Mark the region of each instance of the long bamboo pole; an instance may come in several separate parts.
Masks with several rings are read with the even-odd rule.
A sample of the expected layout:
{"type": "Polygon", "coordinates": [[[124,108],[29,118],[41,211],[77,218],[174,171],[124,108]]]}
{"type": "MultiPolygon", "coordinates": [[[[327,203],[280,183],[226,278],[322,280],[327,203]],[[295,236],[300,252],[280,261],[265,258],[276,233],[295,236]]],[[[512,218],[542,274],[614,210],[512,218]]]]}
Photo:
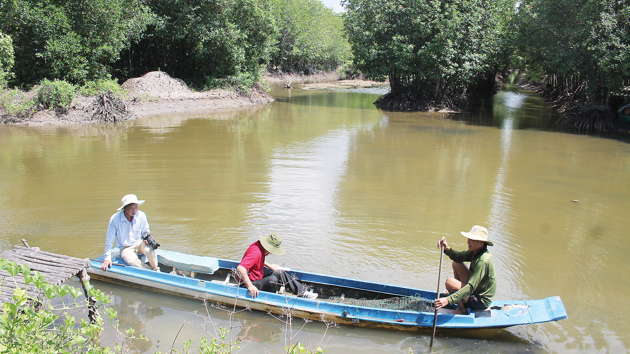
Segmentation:
{"type": "MultiPolygon", "coordinates": [[[[444,252],[444,245],[445,244],[441,243],[440,260],[439,271],[438,275],[437,288],[437,299],[441,298],[440,297],[440,283],[442,264],[443,256],[444,252]]],[[[436,304],[435,309],[433,325],[433,331],[430,343],[430,348],[428,349],[432,350],[436,333],[436,329],[437,321],[438,309],[436,304]]]]}

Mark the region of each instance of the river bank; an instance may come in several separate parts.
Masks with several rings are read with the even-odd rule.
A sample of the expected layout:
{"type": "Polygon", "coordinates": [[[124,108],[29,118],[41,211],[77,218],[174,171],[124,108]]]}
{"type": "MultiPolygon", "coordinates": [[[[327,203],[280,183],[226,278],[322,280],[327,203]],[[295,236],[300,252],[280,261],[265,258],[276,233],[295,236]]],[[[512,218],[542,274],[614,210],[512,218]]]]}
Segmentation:
{"type": "Polygon", "coordinates": [[[567,90],[556,88],[543,82],[530,82],[525,80],[522,72],[517,72],[517,78],[518,86],[524,89],[529,90],[534,92],[545,101],[545,103],[557,111],[560,115],[555,124],[567,132],[580,133],[603,134],[622,135],[627,136],[630,132],[630,124],[624,122],[619,119],[616,109],[606,104],[595,104],[589,101],[588,96],[583,92],[574,92],[567,90]]]}
{"type": "MultiPolygon", "coordinates": [[[[133,120],[143,117],[166,113],[175,113],[231,109],[273,102],[274,98],[263,90],[253,90],[248,94],[242,94],[235,91],[221,89],[198,92],[194,92],[180,79],[170,77],[166,72],[150,72],[139,78],[131,78],[121,85],[128,92],[121,100],[126,109],[124,120],[133,120]]],[[[96,96],[88,97],[77,94],[67,110],[42,110],[29,115],[18,116],[9,114],[5,111],[0,113],[0,123],[7,124],[33,126],[52,125],[87,124],[101,123],[93,115],[93,106],[96,96]]]]}

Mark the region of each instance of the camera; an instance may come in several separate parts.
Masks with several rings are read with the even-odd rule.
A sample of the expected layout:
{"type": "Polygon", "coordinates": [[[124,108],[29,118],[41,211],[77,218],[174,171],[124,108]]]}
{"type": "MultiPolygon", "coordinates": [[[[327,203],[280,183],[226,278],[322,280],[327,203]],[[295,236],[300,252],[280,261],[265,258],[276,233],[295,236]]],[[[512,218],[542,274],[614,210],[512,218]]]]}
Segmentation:
{"type": "Polygon", "coordinates": [[[156,249],[161,245],[155,241],[148,231],[145,231],[142,235],[142,239],[146,241],[151,248],[155,250],[156,249]]]}

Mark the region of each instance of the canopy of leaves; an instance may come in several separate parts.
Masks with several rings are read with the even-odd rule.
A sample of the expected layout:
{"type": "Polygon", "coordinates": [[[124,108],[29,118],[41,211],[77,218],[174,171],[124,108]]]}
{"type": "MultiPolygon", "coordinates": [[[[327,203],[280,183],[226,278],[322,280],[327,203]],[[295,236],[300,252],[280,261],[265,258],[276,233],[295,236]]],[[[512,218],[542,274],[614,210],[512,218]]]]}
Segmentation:
{"type": "Polygon", "coordinates": [[[357,68],[368,76],[377,79],[389,78],[393,95],[411,93],[423,101],[434,100],[438,105],[445,100],[457,100],[466,96],[466,91],[477,85],[494,77],[494,73],[505,63],[507,56],[505,50],[506,26],[514,12],[514,1],[510,0],[452,0],[448,1],[426,0],[344,0],[347,11],[345,24],[357,68]]]}
{"type": "Polygon", "coordinates": [[[518,31],[517,47],[519,55],[523,57],[528,64],[538,68],[545,76],[554,78],[548,83],[575,90],[586,85],[589,92],[590,100],[604,103],[610,91],[618,90],[630,77],[630,8],[626,0],[524,0],[519,8],[516,24],[518,31]]]}
{"type": "Polygon", "coordinates": [[[15,65],[14,70],[17,83],[31,85],[35,84],[44,78],[65,80],[72,83],[82,83],[86,81],[108,77],[110,63],[118,59],[121,50],[129,45],[131,39],[137,39],[148,24],[153,22],[153,17],[141,0],[11,0],[0,3],[0,30],[12,36],[15,53],[15,65]]]}
{"type": "Polygon", "coordinates": [[[14,64],[14,53],[12,41],[11,37],[0,32],[0,89],[6,84],[6,80],[11,77],[11,70],[14,64]]]}
{"type": "Polygon", "coordinates": [[[350,58],[350,46],[344,32],[342,17],[323,5],[319,0],[273,0],[273,14],[276,18],[276,22],[278,29],[278,35],[271,62],[271,66],[280,68],[285,71],[302,71],[314,69],[332,70],[350,58]]]}
{"type": "Polygon", "coordinates": [[[117,71],[116,75],[120,77],[140,76],[148,71],[163,70],[174,76],[194,84],[203,84],[207,77],[222,78],[247,73],[258,74],[260,64],[267,63],[276,34],[273,18],[268,11],[269,5],[266,0],[158,0],[150,2],[151,11],[157,15],[158,22],[149,28],[139,43],[133,45],[123,52],[121,61],[116,64],[117,71]]]}

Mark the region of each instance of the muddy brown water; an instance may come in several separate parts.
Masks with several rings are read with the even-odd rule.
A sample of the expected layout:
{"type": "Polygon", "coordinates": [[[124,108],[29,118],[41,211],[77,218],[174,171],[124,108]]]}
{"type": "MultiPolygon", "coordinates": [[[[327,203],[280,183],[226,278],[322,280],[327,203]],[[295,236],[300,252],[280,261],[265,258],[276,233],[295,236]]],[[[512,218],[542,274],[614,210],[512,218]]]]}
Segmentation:
{"type": "MultiPolygon", "coordinates": [[[[454,249],[464,249],[466,239],[458,233],[477,223],[488,227],[495,246],[491,248],[499,282],[497,299],[535,299],[558,295],[563,299],[569,318],[560,322],[498,330],[438,332],[434,351],[444,353],[628,352],[630,326],[627,322],[630,266],[624,255],[630,246],[628,214],[630,210],[630,145],[627,141],[554,132],[554,113],[534,94],[509,86],[475,114],[457,115],[449,119],[441,113],[397,113],[378,111],[372,104],[379,92],[374,89],[338,92],[276,89],[272,92],[278,100],[272,104],[217,114],[161,115],[122,124],[61,127],[0,126],[0,249],[11,249],[22,238],[44,250],[84,258],[102,255],[107,224],[124,194],[135,193],[147,202],[140,207],[148,216],[153,235],[164,249],[239,260],[245,248],[261,234],[276,232],[282,235],[287,253],[270,261],[298,269],[435,290],[439,259],[436,241],[445,235],[454,249]]],[[[203,306],[200,302],[95,282],[94,286],[111,293],[123,327],[133,327],[151,340],[132,343],[140,353],[181,349],[183,340],[192,339],[194,348],[206,333],[203,306]]],[[[309,323],[298,333],[302,320],[294,320],[292,343],[319,344],[330,353],[390,353],[427,352],[431,332],[403,333],[347,327],[327,329],[322,323],[309,323]]],[[[233,323],[232,335],[250,338],[242,352],[281,352],[290,337],[283,323],[265,314],[242,312],[233,323]]],[[[228,316],[221,310],[209,309],[217,325],[231,325],[228,316]]],[[[102,343],[112,346],[118,339],[108,325],[102,343]]],[[[452,271],[449,262],[444,263],[442,279],[452,271]]]]}

